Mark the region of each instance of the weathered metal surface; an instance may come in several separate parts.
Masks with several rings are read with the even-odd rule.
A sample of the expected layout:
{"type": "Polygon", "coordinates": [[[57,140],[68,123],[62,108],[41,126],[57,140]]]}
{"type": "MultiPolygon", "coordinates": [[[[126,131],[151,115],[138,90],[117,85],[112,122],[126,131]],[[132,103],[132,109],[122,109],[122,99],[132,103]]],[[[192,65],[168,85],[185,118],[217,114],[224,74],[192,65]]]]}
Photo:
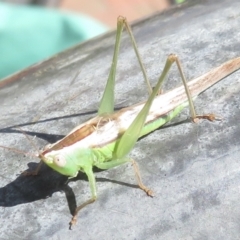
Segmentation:
{"type": "MultiPolygon", "coordinates": [[[[223,121],[211,123],[206,121],[196,124],[184,121],[188,115],[188,110],[184,111],[172,124],[145,137],[138,142],[131,155],[139,164],[144,183],[155,191],[155,196],[152,200],[137,188],[132,166],[128,165],[97,173],[98,200],[93,204],[85,208],[79,215],[78,222],[72,231],[67,230],[71,215],[63,189],[66,178],[46,167],[42,168],[40,176],[34,177],[19,176],[19,172],[35,167],[34,159],[6,150],[0,149],[1,170],[0,206],[1,239],[179,239],[238,239],[240,234],[239,228],[240,204],[240,164],[239,160],[240,150],[240,110],[239,106],[240,72],[236,72],[202,94],[195,102],[198,114],[212,112],[223,117],[223,121]]],[[[0,83],[0,144],[28,151],[35,151],[17,126],[31,136],[36,136],[33,141],[40,147],[58,140],[78,124],[95,115],[101,95],[105,86],[111,62],[115,33],[110,33],[77,46],[0,83]]],[[[152,83],[155,84],[168,54],[173,53],[178,54],[183,64],[187,78],[191,79],[200,75],[228,60],[240,55],[240,2],[236,0],[226,1],[195,1],[190,5],[186,5],[149,18],[134,24],[133,29],[142,56],[152,83]]],[[[147,98],[147,92],[139,68],[129,41],[124,34],[118,67],[116,93],[116,108],[127,106],[147,98]]],[[[90,196],[88,183],[85,178],[70,182],[70,188],[65,188],[70,205],[74,206],[74,191],[78,205],[90,196]]],[[[166,90],[181,84],[179,75],[174,67],[166,86],[166,90]]]]}

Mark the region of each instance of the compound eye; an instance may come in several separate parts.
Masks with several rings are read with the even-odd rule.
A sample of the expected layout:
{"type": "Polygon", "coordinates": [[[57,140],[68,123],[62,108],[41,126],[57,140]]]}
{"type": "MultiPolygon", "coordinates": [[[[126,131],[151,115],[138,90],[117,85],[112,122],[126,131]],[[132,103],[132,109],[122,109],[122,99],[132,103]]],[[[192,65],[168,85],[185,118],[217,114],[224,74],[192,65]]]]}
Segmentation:
{"type": "Polygon", "coordinates": [[[60,167],[64,167],[66,164],[66,160],[63,156],[59,155],[58,155],[54,157],[54,162],[56,165],[60,167]]]}

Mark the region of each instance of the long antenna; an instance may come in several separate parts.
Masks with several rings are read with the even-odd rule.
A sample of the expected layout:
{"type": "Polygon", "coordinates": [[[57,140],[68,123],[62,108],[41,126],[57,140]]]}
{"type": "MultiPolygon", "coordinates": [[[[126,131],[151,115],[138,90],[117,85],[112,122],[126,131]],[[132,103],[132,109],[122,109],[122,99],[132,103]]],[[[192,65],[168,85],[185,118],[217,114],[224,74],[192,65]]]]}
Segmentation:
{"type": "Polygon", "coordinates": [[[30,143],[33,148],[38,152],[39,152],[39,151],[36,145],[32,140],[33,139],[29,139],[31,138],[19,127],[16,128],[27,138],[27,139],[30,143]]]}
{"type": "Polygon", "coordinates": [[[38,149],[36,145],[28,135],[19,127],[17,129],[24,134],[24,135],[30,143],[35,150],[37,151],[38,155],[37,157],[41,157],[39,158],[44,159],[44,157],[38,149]]]}
{"type": "MultiPolygon", "coordinates": [[[[15,148],[9,147],[4,146],[0,145],[0,148],[7,149],[21,154],[26,155],[33,157],[37,157],[36,155],[29,153],[23,151],[15,148]]],[[[20,127],[16,128],[25,136],[30,143],[32,147],[36,150],[39,156],[41,156],[41,154],[39,154],[39,151],[37,147],[33,141],[29,137],[20,127]]]]}
{"type": "Polygon", "coordinates": [[[7,149],[15,152],[20,153],[24,155],[27,155],[32,157],[36,157],[36,156],[30,153],[28,153],[18,149],[10,147],[8,147],[0,145],[0,148],[7,149]]]}

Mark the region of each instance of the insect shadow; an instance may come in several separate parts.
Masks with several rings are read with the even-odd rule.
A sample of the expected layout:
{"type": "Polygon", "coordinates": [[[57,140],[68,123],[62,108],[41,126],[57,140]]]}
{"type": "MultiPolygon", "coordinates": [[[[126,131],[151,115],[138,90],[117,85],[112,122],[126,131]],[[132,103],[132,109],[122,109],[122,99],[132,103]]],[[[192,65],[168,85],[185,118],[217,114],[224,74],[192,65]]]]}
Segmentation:
{"type": "MultiPolygon", "coordinates": [[[[72,114],[64,116],[57,117],[46,119],[18,124],[10,126],[0,129],[0,133],[16,133],[23,134],[23,132],[27,135],[39,138],[46,141],[50,144],[54,143],[59,140],[66,136],[65,135],[61,135],[44,133],[37,132],[31,131],[22,130],[19,128],[26,126],[34,125],[39,124],[43,124],[47,122],[53,122],[59,120],[72,118],[77,117],[89,116],[89,119],[93,118],[92,117],[92,115],[96,115],[97,114],[97,110],[91,110],[93,111],[83,112],[85,113],[72,114]]],[[[125,107],[117,107],[113,110],[116,111],[117,111],[125,107]]]]}
{"type": "MultiPolygon", "coordinates": [[[[45,199],[52,196],[52,194],[59,191],[63,191],[65,193],[70,213],[73,215],[76,207],[77,207],[77,203],[75,195],[72,189],[69,185],[69,182],[82,181],[89,181],[84,173],[79,172],[78,176],[69,180],[68,181],[68,177],[62,175],[56,172],[44,164],[39,172],[39,175],[35,176],[27,176],[19,174],[15,180],[0,189],[0,207],[12,207],[20,204],[33,202],[38,200],[45,199]]],[[[109,182],[134,188],[138,188],[138,185],[130,184],[105,178],[98,178],[97,176],[96,181],[99,182],[109,182]]],[[[37,163],[29,163],[28,166],[30,171],[37,167],[37,163]]],[[[94,169],[94,172],[99,172],[104,171],[99,169],[94,169]]]]}
{"type": "Polygon", "coordinates": [[[92,111],[90,111],[82,113],[74,114],[63,116],[57,117],[41,120],[35,121],[19,124],[14,125],[10,126],[0,129],[0,133],[16,133],[23,134],[23,132],[27,135],[36,137],[44,140],[51,144],[52,143],[54,143],[64,137],[64,135],[60,135],[44,133],[29,131],[24,130],[20,130],[21,127],[39,124],[43,124],[47,122],[53,122],[59,120],[72,118],[77,117],[85,116],[89,115],[90,116],[97,113],[96,109],[92,111]]]}

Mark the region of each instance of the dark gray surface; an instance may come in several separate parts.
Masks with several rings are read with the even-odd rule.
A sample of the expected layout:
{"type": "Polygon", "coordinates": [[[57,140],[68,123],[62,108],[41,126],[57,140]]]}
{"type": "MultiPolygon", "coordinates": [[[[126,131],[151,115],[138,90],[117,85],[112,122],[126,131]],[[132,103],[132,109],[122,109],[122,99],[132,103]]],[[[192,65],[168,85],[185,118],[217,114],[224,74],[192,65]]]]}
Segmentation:
{"type": "MultiPolygon", "coordinates": [[[[126,165],[107,171],[96,173],[99,199],[80,213],[77,224],[72,231],[68,230],[68,225],[71,215],[65,195],[62,189],[66,178],[54,172],[46,167],[42,168],[40,176],[34,177],[19,176],[19,172],[35,167],[34,159],[9,151],[0,149],[0,160],[1,164],[0,175],[1,180],[0,199],[0,239],[190,239],[240,239],[240,146],[239,106],[240,70],[203,93],[195,102],[199,114],[213,112],[224,117],[224,121],[211,123],[206,121],[196,124],[184,121],[188,115],[188,109],[175,120],[177,124],[158,130],[139,141],[131,153],[132,157],[138,161],[144,183],[154,190],[156,196],[152,199],[146,196],[142,191],[135,187],[135,178],[131,165],[126,165]]],[[[93,116],[96,112],[99,100],[105,85],[113,52],[114,34],[111,33],[80,45],[51,59],[5,81],[0,90],[0,144],[32,152],[33,148],[22,133],[13,126],[20,126],[30,136],[36,136],[34,141],[40,148],[66,134],[78,124],[93,116]],[[80,71],[79,76],[73,81],[74,76],[80,71]]],[[[154,85],[168,54],[175,53],[181,58],[188,80],[196,77],[232,58],[239,56],[240,50],[240,1],[195,1],[193,5],[173,9],[163,14],[157,15],[136,24],[133,29],[151,81],[154,85]]],[[[116,107],[127,106],[147,98],[147,92],[135,57],[125,34],[117,74],[116,107]]],[[[89,197],[88,182],[83,179],[69,183],[76,196],[78,204],[89,197]]],[[[167,88],[179,85],[180,80],[174,67],[167,84],[167,88]]],[[[71,202],[72,193],[68,192],[70,205],[75,204],[71,202]]]]}

